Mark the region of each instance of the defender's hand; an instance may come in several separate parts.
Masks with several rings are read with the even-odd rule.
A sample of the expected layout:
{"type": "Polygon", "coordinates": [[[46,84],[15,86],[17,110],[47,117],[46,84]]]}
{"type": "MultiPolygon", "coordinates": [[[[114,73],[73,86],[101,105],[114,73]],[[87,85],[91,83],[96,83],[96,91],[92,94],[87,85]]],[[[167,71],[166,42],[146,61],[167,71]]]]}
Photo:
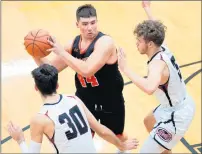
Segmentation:
{"type": "Polygon", "coordinates": [[[124,51],[122,48],[119,48],[118,51],[118,61],[119,69],[124,72],[124,71],[126,68],[127,67],[126,58],[124,51]]]}
{"type": "Polygon", "coordinates": [[[142,6],[143,8],[148,7],[150,7],[150,1],[147,1],[143,0],[142,2],[142,6]]]}
{"type": "Polygon", "coordinates": [[[134,139],[129,139],[124,142],[123,143],[121,147],[120,148],[121,151],[132,150],[132,149],[136,149],[139,144],[139,141],[137,139],[133,138],[134,139]]]}
{"type": "Polygon", "coordinates": [[[24,135],[22,129],[18,126],[14,124],[10,121],[7,126],[7,130],[12,138],[16,141],[18,142],[19,145],[21,142],[25,140],[24,137],[24,135]]]}

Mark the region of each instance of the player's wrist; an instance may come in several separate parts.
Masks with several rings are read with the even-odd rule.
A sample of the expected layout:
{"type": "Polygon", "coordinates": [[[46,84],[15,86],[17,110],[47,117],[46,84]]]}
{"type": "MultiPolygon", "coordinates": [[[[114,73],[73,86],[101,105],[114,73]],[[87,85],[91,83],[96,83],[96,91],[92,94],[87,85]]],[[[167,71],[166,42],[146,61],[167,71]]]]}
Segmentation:
{"type": "Polygon", "coordinates": [[[125,151],[125,146],[123,142],[120,142],[118,148],[120,151],[125,151]]]}
{"type": "Polygon", "coordinates": [[[129,68],[127,66],[123,68],[122,70],[126,75],[129,71],[129,68]]]}
{"type": "Polygon", "coordinates": [[[66,53],[69,53],[64,50],[64,49],[60,51],[59,54],[60,56],[64,57],[69,54],[66,53]]]}
{"type": "Polygon", "coordinates": [[[25,140],[23,136],[22,138],[18,139],[17,142],[19,145],[23,143],[24,141],[25,143],[25,140]]]}
{"type": "Polygon", "coordinates": [[[142,6],[143,8],[148,7],[150,7],[150,2],[148,1],[149,2],[143,1],[142,2],[142,6]]]}
{"type": "Polygon", "coordinates": [[[145,11],[148,15],[151,10],[150,7],[147,6],[145,7],[144,8],[145,11]]]}

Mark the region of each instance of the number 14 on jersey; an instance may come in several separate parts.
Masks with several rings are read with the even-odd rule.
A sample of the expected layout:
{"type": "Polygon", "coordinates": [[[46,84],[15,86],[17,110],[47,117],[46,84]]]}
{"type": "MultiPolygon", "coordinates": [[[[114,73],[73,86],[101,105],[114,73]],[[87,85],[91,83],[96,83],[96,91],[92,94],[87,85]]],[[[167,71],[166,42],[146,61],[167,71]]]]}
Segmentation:
{"type": "Polygon", "coordinates": [[[84,78],[86,77],[84,77],[79,74],[77,74],[77,76],[82,86],[83,87],[87,87],[87,84],[85,83],[91,83],[91,86],[94,87],[99,86],[98,80],[97,79],[94,75],[90,77],[84,78]]]}

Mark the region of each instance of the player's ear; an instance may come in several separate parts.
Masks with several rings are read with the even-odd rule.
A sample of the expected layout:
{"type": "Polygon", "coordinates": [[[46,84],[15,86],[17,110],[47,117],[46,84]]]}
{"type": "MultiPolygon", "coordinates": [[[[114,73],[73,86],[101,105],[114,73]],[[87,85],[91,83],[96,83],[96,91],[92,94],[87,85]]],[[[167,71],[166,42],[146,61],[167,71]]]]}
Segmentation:
{"type": "Polygon", "coordinates": [[[151,41],[148,43],[149,48],[150,47],[152,47],[154,43],[151,41]]]}
{"type": "Polygon", "coordinates": [[[38,91],[38,89],[35,83],[35,90],[38,91]]]}
{"type": "Polygon", "coordinates": [[[79,24],[77,20],[76,23],[76,27],[79,28],[79,24]]]}
{"type": "Polygon", "coordinates": [[[59,87],[59,84],[57,82],[56,89],[60,88],[59,87]]]}

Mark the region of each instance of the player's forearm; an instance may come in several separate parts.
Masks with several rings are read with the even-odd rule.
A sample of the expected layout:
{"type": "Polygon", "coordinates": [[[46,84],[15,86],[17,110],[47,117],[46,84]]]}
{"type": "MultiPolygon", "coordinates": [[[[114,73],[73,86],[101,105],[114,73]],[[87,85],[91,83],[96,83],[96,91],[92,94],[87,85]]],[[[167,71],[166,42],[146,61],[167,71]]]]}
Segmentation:
{"type": "Polygon", "coordinates": [[[144,9],[146,13],[149,20],[155,20],[155,19],[152,14],[150,7],[144,7],[144,9]]]}
{"type": "Polygon", "coordinates": [[[70,67],[79,74],[83,76],[83,77],[87,77],[91,75],[88,73],[88,67],[85,61],[83,61],[79,59],[74,58],[74,57],[66,52],[61,52],[60,55],[67,65],[70,67]]]}
{"type": "Polygon", "coordinates": [[[46,58],[37,58],[33,57],[34,60],[37,65],[39,66],[43,64],[51,64],[51,62],[46,58]]]}
{"type": "Polygon", "coordinates": [[[128,68],[127,68],[123,71],[127,77],[138,87],[143,91],[148,94],[151,95],[154,91],[152,87],[150,85],[147,79],[146,79],[142,77],[137,75],[128,68]]]}
{"type": "Polygon", "coordinates": [[[96,132],[97,134],[105,140],[109,142],[114,145],[122,151],[126,150],[124,149],[123,148],[123,144],[117,136],[109,129],[103,125],[102,126],[102,132],[96,132]]]}

